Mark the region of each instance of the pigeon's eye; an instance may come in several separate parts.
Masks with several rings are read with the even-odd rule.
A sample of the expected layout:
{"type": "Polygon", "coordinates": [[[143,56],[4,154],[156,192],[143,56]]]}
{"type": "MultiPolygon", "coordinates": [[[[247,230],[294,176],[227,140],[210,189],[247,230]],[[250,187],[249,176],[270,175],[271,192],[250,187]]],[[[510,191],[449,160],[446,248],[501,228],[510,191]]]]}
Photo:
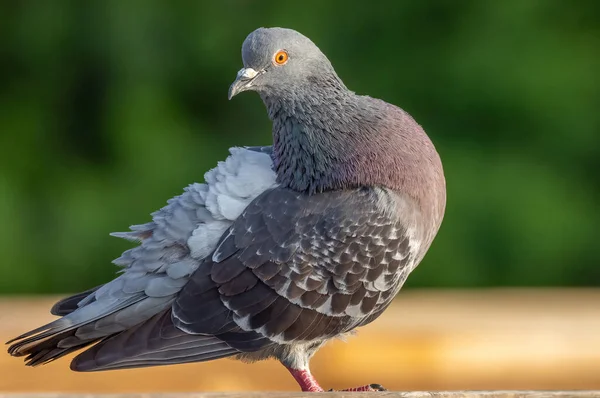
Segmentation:
{"type": "Polygon", "coordinates": [[[274,59],[275,64],[280,65],[284,65],[288,60],[288,53],[284,50],[280,50],[275,54],[274,59]]]}

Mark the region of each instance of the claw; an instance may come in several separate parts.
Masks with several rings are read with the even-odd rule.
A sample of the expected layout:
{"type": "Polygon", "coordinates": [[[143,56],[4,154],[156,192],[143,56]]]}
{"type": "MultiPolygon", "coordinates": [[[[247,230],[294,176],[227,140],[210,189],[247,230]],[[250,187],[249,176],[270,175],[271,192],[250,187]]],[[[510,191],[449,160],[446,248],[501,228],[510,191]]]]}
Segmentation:
{"type": "Polygon", "coordinates": [[[387,391],[387,389],[381,385],[379,384],[370,384],[369,387],[375,391],[387,391]]]}

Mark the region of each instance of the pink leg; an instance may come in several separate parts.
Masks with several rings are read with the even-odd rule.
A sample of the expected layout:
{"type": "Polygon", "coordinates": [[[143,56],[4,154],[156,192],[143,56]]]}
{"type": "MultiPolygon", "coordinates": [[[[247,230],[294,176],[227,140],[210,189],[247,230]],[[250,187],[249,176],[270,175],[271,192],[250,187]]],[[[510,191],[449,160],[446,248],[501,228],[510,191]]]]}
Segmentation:
{"type": "Polygon", "coordinates": [[[322,392],[324,391],[320,386],[316,380],[312,375],[308,369],[304,370],[300,369],[294,369],[287,367],[288,370],[298,383],[301,388],[303,392],[322,392]]]}

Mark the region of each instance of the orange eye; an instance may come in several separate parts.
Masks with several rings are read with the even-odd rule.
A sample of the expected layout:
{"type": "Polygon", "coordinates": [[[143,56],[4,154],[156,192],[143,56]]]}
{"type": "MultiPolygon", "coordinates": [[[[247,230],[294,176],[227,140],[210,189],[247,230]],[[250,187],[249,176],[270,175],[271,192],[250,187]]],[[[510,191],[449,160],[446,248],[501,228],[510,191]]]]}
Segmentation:
{"type": "Polygon", "coordinates": [[[278,65],[284,65],[288,60],[288,54],[286,51],[282,50],[281,50],[277,52],[274,57],[274,62],[278,65]]]}

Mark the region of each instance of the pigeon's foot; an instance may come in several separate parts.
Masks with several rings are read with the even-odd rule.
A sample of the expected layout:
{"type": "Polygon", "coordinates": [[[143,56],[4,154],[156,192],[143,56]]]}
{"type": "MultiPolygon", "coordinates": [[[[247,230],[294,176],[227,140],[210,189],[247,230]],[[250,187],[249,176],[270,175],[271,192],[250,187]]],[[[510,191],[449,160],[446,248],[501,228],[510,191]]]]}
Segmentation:
{"type": "MultiPolygon", "coordinates": [[[[352,392],[373,392],[382,391],[386,391],[388,390],[379,384],[368,384],[370,385],[366,385],[358,387],[339,390],[337,391],[352,392]]],[[[328,391],[336,391],[332,389],[328,391]]]]}
{"type": "MultiPolygon", "coordinates": [[[[295,369],[288,367],[286,367],[297,382],[301,388],[303,392],[324,392],[324,390],[312,375],[308,369],[295,369]]],[[[379,384],[368,384],[368,385],[340,390],[327,390],[330,392],[336,391],[351,392],[369,392],[388,391],[384,387],[379,384]]]]}

